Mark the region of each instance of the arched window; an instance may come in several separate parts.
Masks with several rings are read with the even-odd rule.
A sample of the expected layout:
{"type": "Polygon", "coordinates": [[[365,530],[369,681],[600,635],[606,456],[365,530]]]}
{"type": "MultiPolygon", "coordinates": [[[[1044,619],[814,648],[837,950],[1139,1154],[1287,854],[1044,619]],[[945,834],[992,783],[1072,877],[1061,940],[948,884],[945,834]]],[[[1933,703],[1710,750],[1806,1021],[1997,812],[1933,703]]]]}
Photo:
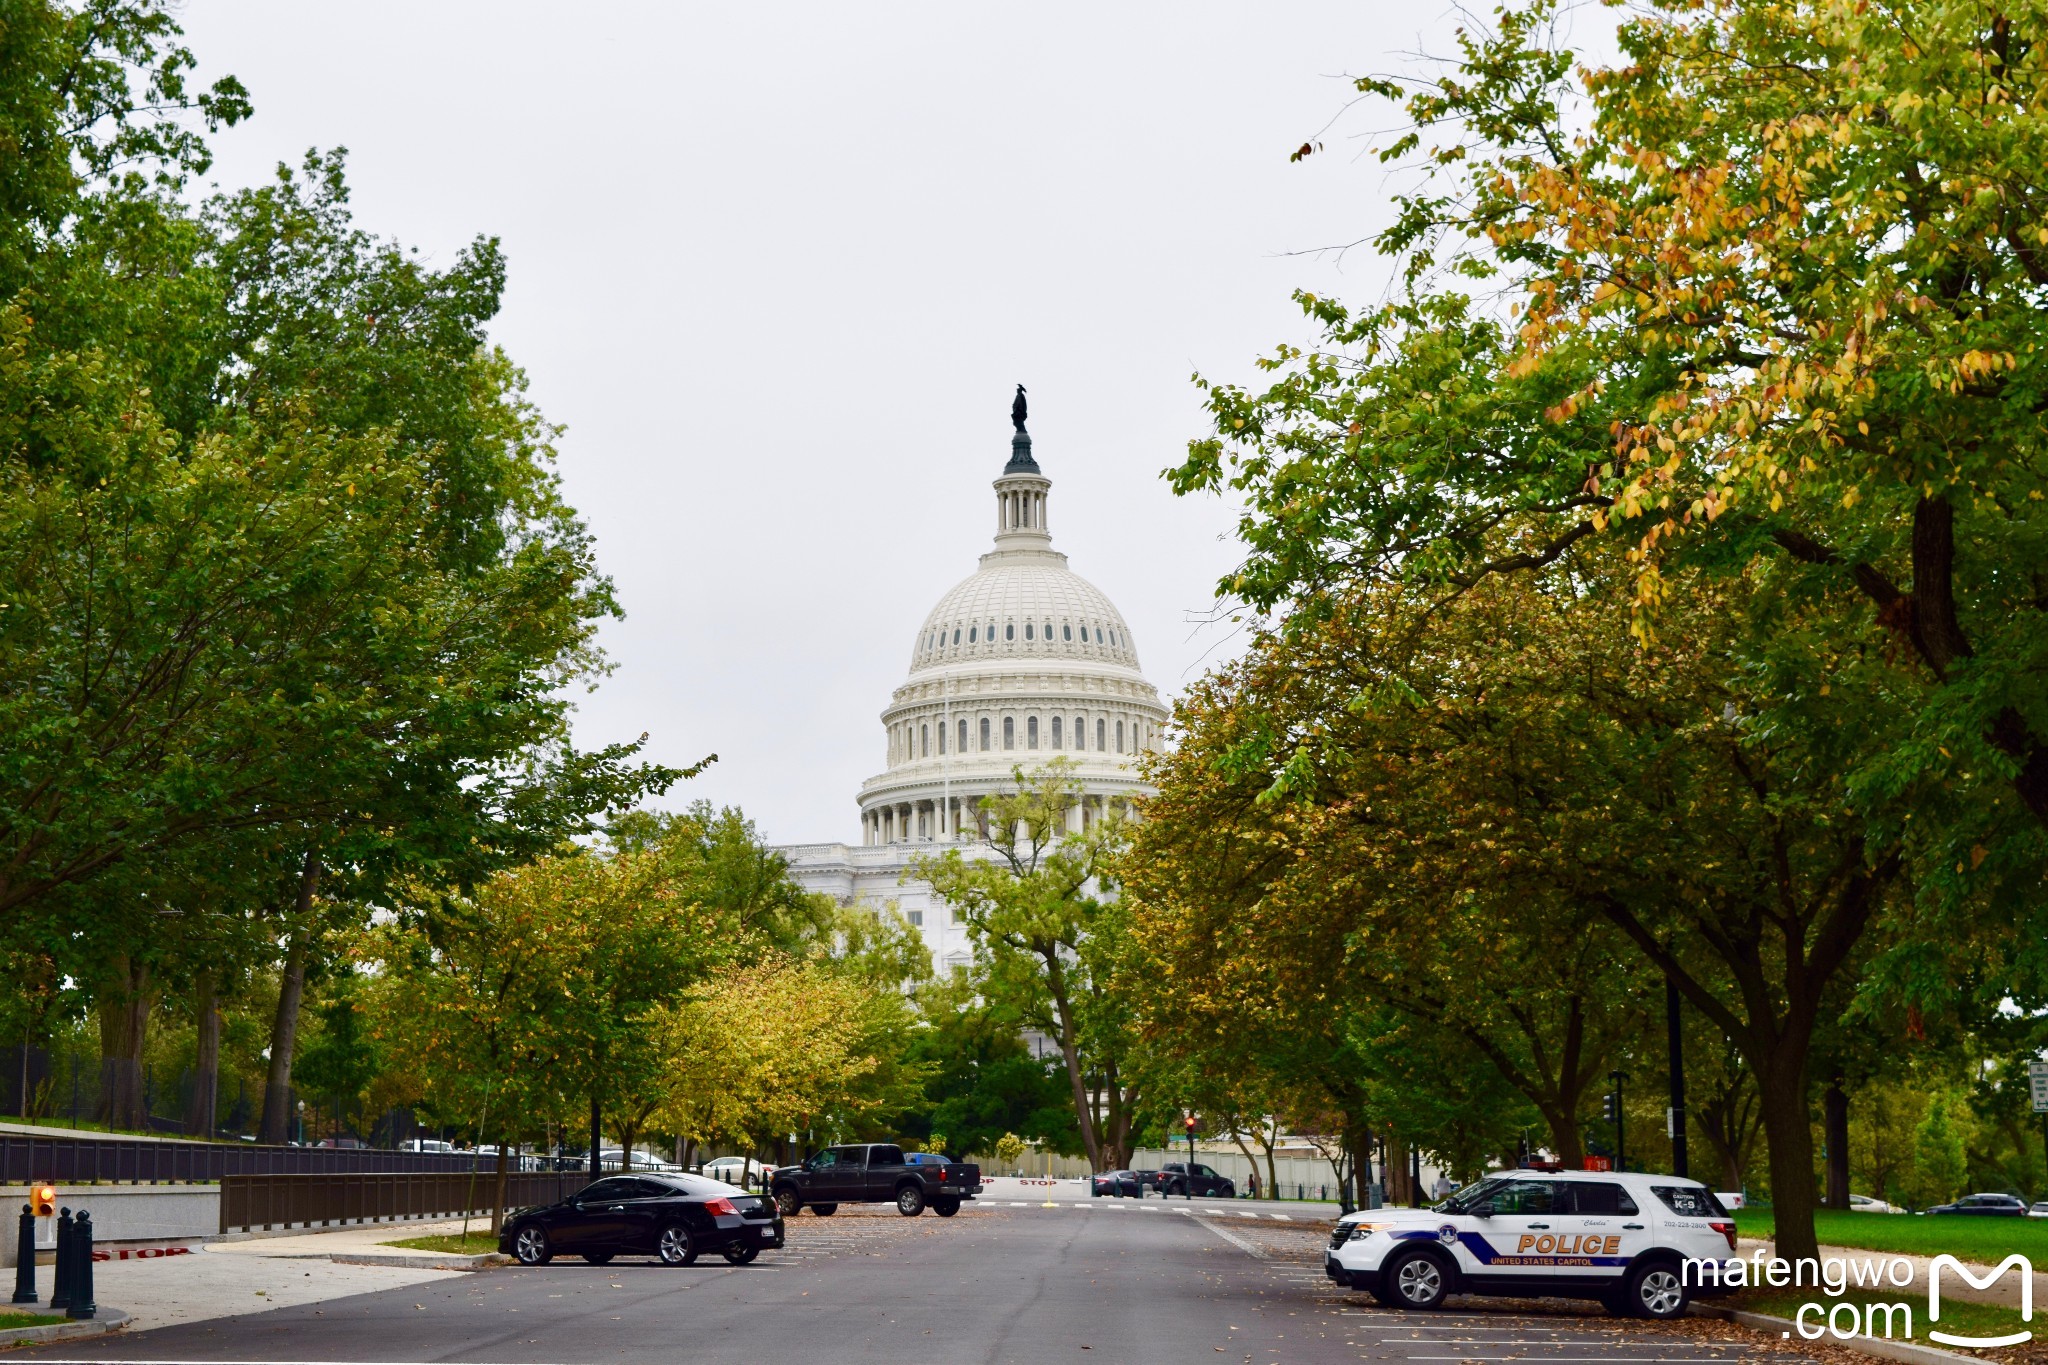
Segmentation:
{"type": "Polygon", "coordinates": [[[1015,627],[1014,623],[1006,623],[1004,630],[1004,637],[1006,641],[1013,641],[1015,637],[1015,627]]]}
{"type": "Polygon", "coordinates": [[[921,756],[930,757],[930,733],[928,725],[920,725],[920,740],[921,756]]]}
{"type": "Polygon", "coordinates": [[[1010,750],[1015,749],[1015,726],[1013,717],[1006,716],[1003,720],[1003,749],[1010,750]]]}
{"type": "Polygon", "coordinates": [[[991,724],[989,718],[983,716],[979,723],[979,746],[982,751],[988,751],[991,746],[991,724]]]}
{"type": "Polygon", "coordinates": [[[1025,625],[1025,637],[1027,641],[1034,639],[1033,630],[1033,624],[1028,621],[1025,625]]]}
{"type": "Polygon", "coordinates": [[[1074,747],[1078,750],[1085,750],[1085,718],[1077,716],[1073,722],[1073,735],[1074,747]]]}
{"type": "Polygon", "coordinates": [[[1099,625],[1095,627],[1095,642],[1099,645],[1103,643],[1103,633],[1102,629],[1099,625]]]}
{"type": "Polygon", "coordinates": [[[1044,623],[1044,637],[1049,643],[1053,637],[1053,625],[1049,620],[1044,623]]]}
{"type": "Polygon", "coordinates": [[[961,630],[956,626],[952,633],[952,644],[957,647],[961,642],[961,630]]]}
{"type": "Polygon", "coordinates": [[[1066,641],[1071,641],[1073,637],[1071,624],[1062,624],[1062,638],[1066,641]]]}
{"type": "Polygon", "coordinates": [[[943,756],[947,751],[947,735],[945,726],[942,722],[937,731],[938,753],[943,756]]]}
{"type": "Polygon", "coordinates": [[[976,628],[970,628],[968,632],[968,643],[976,643],[977,633],[976,628]]]}
{"type": "Polygon", "coordinates": [[[1054,716],[1051,721],[1051,747],[1056,750],[1063,748],[1063,722],[1061,717],[1054,716]]]}
{"type": "Polygon", "coordinates": [[[1116,752],[1123,753],[1125,740],[1124,733],[1124,724],[1123,720],[1117,720],[1115,727],[1115,736],[1116,752]]]}
{"type": "Polygon", "coordinates": [[[1109,633],[1109,642],[1112,647],[1120,647],[1116,631],[1112,628],[1109,633]]]}
{"type": "Polygon", "coordinates": [[[1106,730],[1106,722],[1099,718],[1096,723],[1096,751],[1106,751],[1107,745],[1105,740],[1106,730]]]}
{"type": "Polygon", "coordinates": [[[957,740],[957,751],[964,753],[968,750],[968,722],[964,718],[958,721],[957,740]]]}
{"type": "Polygon", "coordinates": [[[1039,747],[1039,722],[1038,717],[1032,716],[1027,719],[1026,728],[1026,747],[1034,750],[1039,747]]]}

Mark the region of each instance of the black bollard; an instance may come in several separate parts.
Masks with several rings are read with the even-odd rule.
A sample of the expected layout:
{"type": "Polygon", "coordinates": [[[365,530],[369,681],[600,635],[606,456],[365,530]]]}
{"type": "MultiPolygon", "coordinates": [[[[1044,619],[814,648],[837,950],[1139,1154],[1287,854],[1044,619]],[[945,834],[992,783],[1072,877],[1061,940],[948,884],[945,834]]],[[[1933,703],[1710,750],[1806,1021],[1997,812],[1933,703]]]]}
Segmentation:
{"type": "Polygon", "coordinates": [[[12,1299],[14,1304],[32,1304],[39,1301],[35,1286],[35,1220],[32,1205],[24,1204],[20,1218],[16,1283],[12,1299]]]}
{"type": "Polygon", "coordinates": [[[49,1305],[54,1311],[68,1307],[71,1291],[71,1268],[69,1255],[72,1238],[72,1214],[68,1208],[63,1208],[58,1217],[52,1297],[49,1305]]]}
{"type": "Polygon", "coordinates": [[[67,1315],[73,1319],[93,1319],[96,1314],[96,1304],[94,1300],[92,1246],[93,1230],[89,1211],[81,1211],[74,1225],[72,1244],[73,1266],[70,1304],[67,1315]]]}

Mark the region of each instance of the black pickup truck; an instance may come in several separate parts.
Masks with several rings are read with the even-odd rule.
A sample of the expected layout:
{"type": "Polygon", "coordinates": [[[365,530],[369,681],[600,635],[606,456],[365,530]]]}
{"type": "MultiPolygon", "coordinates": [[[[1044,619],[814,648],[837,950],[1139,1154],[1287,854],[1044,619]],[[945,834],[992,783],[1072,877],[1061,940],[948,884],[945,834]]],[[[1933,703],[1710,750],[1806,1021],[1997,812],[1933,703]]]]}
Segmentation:
{"type": "Polygon", "coordinates": [[[981,1193],[981,1176],[977,1165],[945,1161],[921,1153],[909,1162],[900,1146],[888,1144],[858,1144],[825,1148],[799,1165],[779,1168],[770,1175],[769,1190],[784,1217],[793,1217],[804,1206],[819,1215],[831,1215],[841,1203],[893,1202],[903,1216],[918,1216],[928,1207],[941,1216],[954,1216],[963,1201],[981,1193]]]}

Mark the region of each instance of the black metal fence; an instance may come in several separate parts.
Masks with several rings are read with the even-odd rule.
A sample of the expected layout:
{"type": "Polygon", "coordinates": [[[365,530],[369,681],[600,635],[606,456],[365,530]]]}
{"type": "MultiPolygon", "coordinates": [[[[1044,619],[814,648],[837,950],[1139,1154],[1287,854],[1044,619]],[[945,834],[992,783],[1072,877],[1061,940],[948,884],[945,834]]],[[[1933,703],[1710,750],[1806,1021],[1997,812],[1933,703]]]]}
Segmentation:
{"type": "MultiPolygon", "coordinates": [[[[247,1229],[282,1229],[411,1218],[489,1215],[496,1203],[496,1178],[490,1170],[471,1173],[326,1174],[230,1176],[222,1182],[219,1225],[221,1233],[247,1229]]],[[[587,1172],[508,1172],[506,1208],[557,1202],[587,1183],[587,1172]]]]}
{"type": "MultiPolygon", "coordinates": [[[[55,1136],[0,1132],[0,1184],[18,1185],[38,1181],[73,1184],[96,1182],[141,1183],[214,1183],[233,1176],[383,1174],[495,1172],[496,1156],[488,1152],[424,1152],[362,1148],[323,1148],[96,1136],[55,1136]]],[[[564,1161],[562,1166],[587,1172],[587,1163],[564,1161]]]]}

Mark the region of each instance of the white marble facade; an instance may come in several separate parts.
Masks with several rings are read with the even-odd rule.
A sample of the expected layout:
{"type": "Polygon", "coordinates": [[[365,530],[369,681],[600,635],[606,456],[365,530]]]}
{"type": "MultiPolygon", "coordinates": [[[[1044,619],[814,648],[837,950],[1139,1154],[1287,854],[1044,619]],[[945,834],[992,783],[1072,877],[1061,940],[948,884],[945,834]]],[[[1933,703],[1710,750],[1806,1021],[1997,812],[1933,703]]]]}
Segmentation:
{"type": "Polygon", "coordinates": [[[1011,460],[994,484],[997,515],[993,550],[929,612],[913,643],[908,676],[882,712],[887,765],[857,792],[862,834],[855,842],[781,846],[798,881],[849,905],[895,903],[922,931],[940,972],[969,961],[972,952],[963,928],[922,882],[902,880],[912,856],[953,845],[986,851],[978,809],[980,797],[1012,787],[1015,766],[1027,771],[1062,756],[1075,764],[1083,795],[1069,817],[1076,830],[1148,789],[1137,774],[1136,755],[1157,748],[1167,715],[1156,691],[1142,674],[1129,628],[1105,594],[1067,567],[1067,557],[1052,548],[1047,521],[1049,482],[1033,459],[1029,435],[1020,430],[1013,439],[1011,460]]]}

